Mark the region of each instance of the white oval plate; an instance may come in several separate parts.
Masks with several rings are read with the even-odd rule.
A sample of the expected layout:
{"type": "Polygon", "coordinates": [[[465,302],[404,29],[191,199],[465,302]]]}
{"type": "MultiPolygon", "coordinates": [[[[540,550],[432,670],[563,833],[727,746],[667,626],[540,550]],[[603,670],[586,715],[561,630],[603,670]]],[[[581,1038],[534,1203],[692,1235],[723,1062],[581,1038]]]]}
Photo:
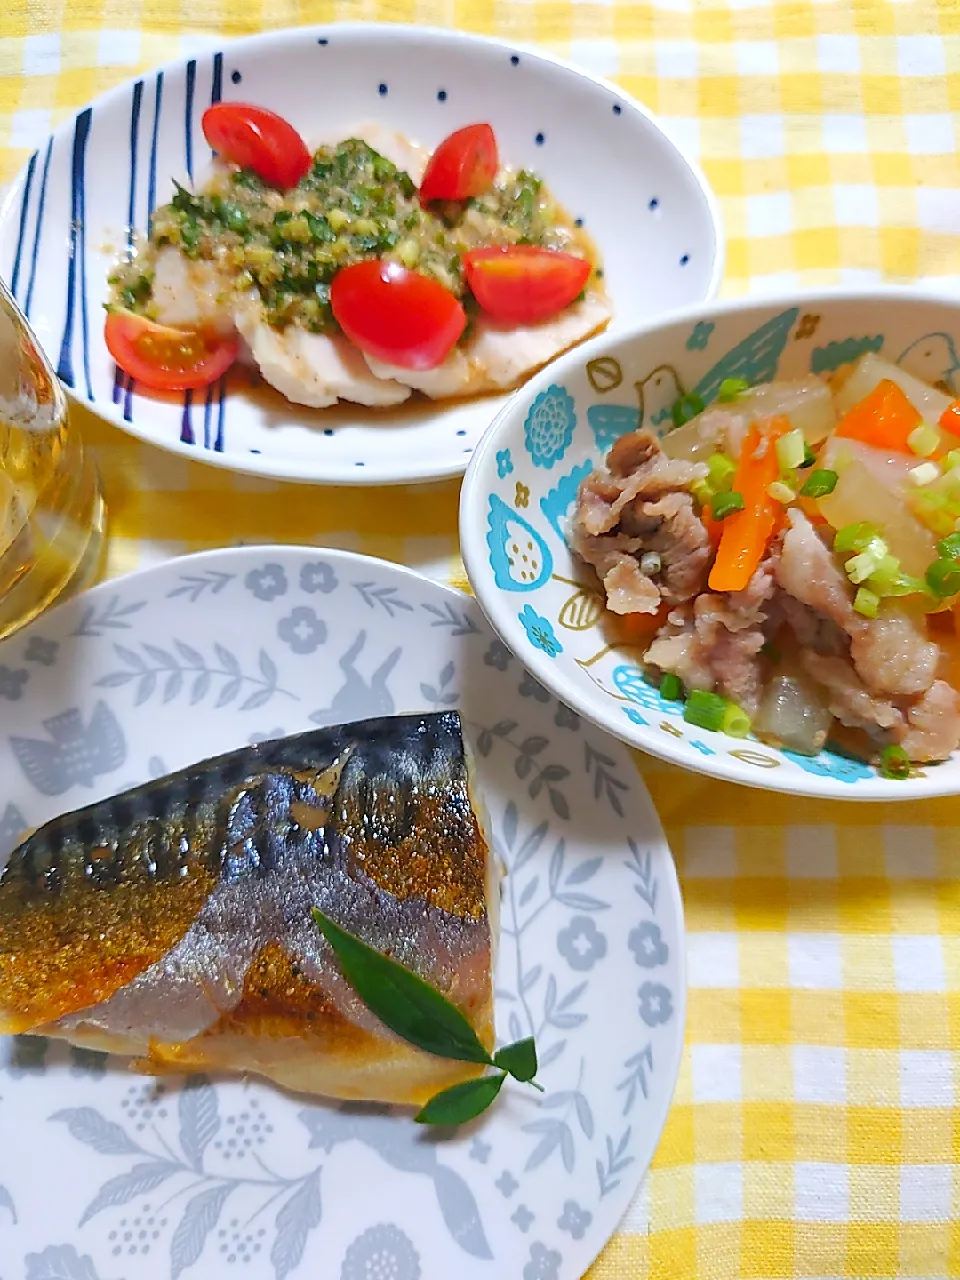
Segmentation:
{"type": "Polygon", "coordinates": [[[722,241],[717,206],[702,176],[642,107],[614,86],[539,52],[453,31],[361,24],[298,29],[249,37],[118,86],[61,126],[17,177],[0,211],[0,271],[36,328],[41,345],[74,395],[120,428],[162,447],[235,470],[301,481],[373,484],[435,479],[463,473],[470,452],[506,397],[488,397],[449,406],[420,399],[386,415],[356,406],[314,410],[292,404],[265,386],[252,389],[248,375],[238,371],[208,393],[166,403],[120,386],[102,334],[108,273],[125,241],[128,224],[145,230],[150,210],[172,197],[174,178],[186,184],[210,158],[199,124],[205,106],[219,98],[253,101],[287,116],[307,137],[376,120],[431,148],[456,127],[481,119],[491,121],[505,162],[538,170],[573,216],[581,218],[600,249],[617,331],[667,309],[714,295],[722,274],[722,241]]]}
{"type": "Polygon", "coordinates": [[[596,582],[568,547],[564,530],[581,482],[621,434],[642,424],[662,431],[678,394],[694,391],[710,402],[723,377],[743,377],[752,383],[828,373],[870,349],[960,396],[960,309],[956,304],[912,290],[889,287],[872,291],[811,294],[718,303],[676,314],[617,338],[602,337],[557,362],[519,392],[489,430],[465,477],[460,504],[460,546],[470,581],[483,610],[507,646],[550,689],[589,720],[626,742],[691,770],[760,788],[832,799],[899,801],[960,793],[960,752],[945,763],[916,770],[907,780],[891,780],[839,750],[826,749],[814,758],[698,729],[682,721],[683,704],[666,701],[643,677],[639,649],[607,643],[596,582]],[[514,565],[509,547],[519,539],[530,552],[514,565]]]}
{"type": "Polygon", "coordinates": [[[0,645],[0,852],[5,854],[23,828],[225,749],[324,723],[459,705],[467,723],[499,850],[513,870],[505,884],[496,1012],[500,1037],[537,1036],[545,1095],[517,1085],[469,1129],[438,1137],[396,1110],[339,1106],[282,1093],[261,1081],[224,1080],[189,1088],[132,1075],[124,1062],[37,1039],[0,1040],[0,1254],[16,1276],[143,1280],[320,1277],[324,1280],[502,1280],[577,1280],[614,1230],[654,1152],[672,1094],[682,1045],[685,996],[682,910],[674,868],[649,797],[626,750],[583,723],[542,689],[489,631],[473,600],[394,566],[345,553],[274,547],[208,552],[100,586],[0,645]]]}

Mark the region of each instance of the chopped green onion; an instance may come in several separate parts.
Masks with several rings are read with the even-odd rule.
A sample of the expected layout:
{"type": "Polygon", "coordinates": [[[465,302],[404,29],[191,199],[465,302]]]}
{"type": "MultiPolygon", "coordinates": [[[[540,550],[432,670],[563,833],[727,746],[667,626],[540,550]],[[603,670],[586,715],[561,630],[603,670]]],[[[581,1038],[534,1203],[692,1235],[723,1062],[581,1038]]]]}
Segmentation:
{"type": "Polygon", "coordinates": [[[960,467],[960,449],[955,449],[948,452],[942,460],[943,471],[948,472],[960,467]]]}
{"type": "Polygon", "coordinates": [[[745,504],[742,494],[734,489],[724,493],[714,495],[711,501],[711,509],[714,520],[721,520],[735,512],[743,510],[745,504]]]}
{"type": "Polygon", "coordinates": [[[856,612],[867,618],[876,618],[881,598],[874,592],[865,587],[859,587],[854,599],[853,607],[856,612]]]}
{"type": "Polygon", "coordinates": [[[682,395],[672,406],[671,415],[674,425],[678,427],[683,425],[702,412],[705,407],[704,401],[696,392],[682,395]]]}
{"type": "Polygon", "coordinates": [[[768,495],[776,501],[784,505],[786,505],[794,501],[797,496],[796,492],[788,485],[779,480],[770,484],[767,488],[768,495]]]}
{"type": "Polygon", "coordinates": [[[865,581],[873,575],[884,561],[889,553],[887,545],[881,537],[874,537],[859,554],[853,556],[846,562],[845,570],[850,580],[855,584],[859,584],[865,581]]]}
{"type": "Polygon", "coordinates": [[[804,442],[804,452],[802,464],[799,464],[801,468],[807,468],[813,465],[816,460],[816,456],[806,441],[804,442]]]}
{"type": "Polygon", "coordinates": [[[750,389],[750,384],[743,378],[724,378],[718,389],[717,398],[718,403],[729,403],[734,401],[741,395],[750,389]]]}
{"type": "Polygon", "coordinates": [[[879,771],[883,777],[895,780],[901,780],[909,777],[911,770],[910,760],[905,750],[900,745],[888,745],[882,751],[879,771]]]}
{"type": "Polygon", "coordinates": [[[731,737],[744,738],[748,736],[752,725],[750,717],[735,703],[729,702],[726,707],[722,724],[722,731],[731,737]]]}
{"type": "Polygon", "coordinates": [[[802,431],[796,428],[779,437],[776,442],[776,451],[781,470],[790,471],[800,467],[804,459],[805,441],[802,431]]]}
{"type": "Polygon", "coordinates": [[[707,459],[708,475],[709,481],[715,491],[720,492],[728,488],[736,471],[736,465],[729,457],[720,453],[714,453],[707,459]]]}
{"type": "Polygon", "coordinates": [[[663,675],[660,686],[660,695],[664,700],[674,702],[683,700],[684,694],[684,687],[682,682],[676,674],[668,672],[663,675]]]}
{"type": "Polygon", "coordinates": [[[836,534],[834,542],[834,550],[839,553],[863,551],[871,541],[879,536],[878,529],[866,522],[859,522],[842,527],[836,534]]]}
{"type": "Polygon", "coordinates": [[[714,693],[700,690],[691,690],[687,696],[683,717],[684,721],[709,731],[718,731],[722,729],[728,704],[726,699],[714,693]]]}
{"type": "Polygon", "coordinates": [[[809,498],[816,499],[829,495],[835,489],[838,479],[837,472],[829,469],[817,469],[812,472],[800,490],[801,496],[809,498]]]}
{"type": "Polygon", "coordinates": [[[937,550],[940,556],[945,559],[960,559],[960,533],[956,532],[937,542],[937,550]]]}
{"type": "Polygon", "coordinates": [[[940,435],[937,429],[923,422],[908,434],[907,443],[912,452],[920,457],[928,458],[936,451],[940,444],[940,435]]]}
{"type": "Polygon", "coordinates": [[[921,579],[904,574],[900,574],[893,583],[886,587],[882,594],[886,596],[903,596],[915,594],[929,594],[925,582],[921,579]]]}
{"type": "Polygon", "coordinates": [[[690,486],[691,492],[702,508],[709,505],[714,495],[714,490],[707,480],[703,479],[697,479],[692,482],[690,486]]]}
{"type": "Polygon", "coordinates": [[[868,579],[868,586],[882,596],[889,594],[891,588],[897,584],[900,578],[900,560],[892,555],[887,553],[882,559],[868,579]]]}
{"type": "Polygon", "coordinates": [[[925,574],[925,580],[931,591],[939,597],[943,598],[955,595],[960,591],[960,567],[954,559],[939,559],[929,565],[925,574]]]}
{"type": "Polygon", "coordinates": [[[908,473],[911,483],[917,487],[922,487],[932,483],[940,477],[940,471],[936,464],[928,461],[910,469],[908,473]]]}

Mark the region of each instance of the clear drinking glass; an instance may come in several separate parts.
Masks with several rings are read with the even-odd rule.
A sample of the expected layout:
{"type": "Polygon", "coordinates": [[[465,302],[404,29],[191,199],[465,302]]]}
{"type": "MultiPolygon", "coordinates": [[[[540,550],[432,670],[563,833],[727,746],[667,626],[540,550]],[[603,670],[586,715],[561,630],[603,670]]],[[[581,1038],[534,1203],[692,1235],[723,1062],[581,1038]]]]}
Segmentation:
{"type": "Polygon", "coordinates": [[[69,423],[65,393],[8,290],[0,280],[0,639],[12,633],[65,593],[84,586],[98,573],[105,525],[105,511],[95,467],[84,451],[77,427],[69,423]]]}

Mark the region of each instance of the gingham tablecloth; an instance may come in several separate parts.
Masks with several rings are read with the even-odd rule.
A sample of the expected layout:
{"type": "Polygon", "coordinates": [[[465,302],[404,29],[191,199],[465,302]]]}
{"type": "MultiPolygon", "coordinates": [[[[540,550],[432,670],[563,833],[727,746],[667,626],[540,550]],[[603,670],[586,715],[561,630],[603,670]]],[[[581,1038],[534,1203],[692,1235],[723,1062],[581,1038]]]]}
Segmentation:
{"type": "MultiPolygon", "coordinates": [[[[814,803],[742,790],[641,761],[679,865],[687,912],[690,987],[687,1045],[673,1108],[650,1174],[627,1217],[590,1278],[960,1277],[960,1115],[957,1111],[960,1033],[960,808],[953,800],[890,807],[814,803]]],[[[721,201],[728,240],[726,295],[787,287],[936,277],[945,288],[960,286],[960,175],[956,153],[960,74],[959,0],[837,3],[673,0],[356,0],[312,5],[284,0],[42,0],[1,0],[0,22],[0,183],[8,180],[50,126],[88,99],[139,69],[237,34],[311,21],[378,19],[456,26],[545,46],[621,83],[666,120],[681,143],[698,156],[721,201]]],[[[311,542],[368,551],[463,585],[456,541],[457,484],[404,490],[310,490],[241,480],[155,452],[80,412],[81,425],[99,457],[112,516],[108,572],[115,575],[174,554],[239,542],[311,542]]]]}

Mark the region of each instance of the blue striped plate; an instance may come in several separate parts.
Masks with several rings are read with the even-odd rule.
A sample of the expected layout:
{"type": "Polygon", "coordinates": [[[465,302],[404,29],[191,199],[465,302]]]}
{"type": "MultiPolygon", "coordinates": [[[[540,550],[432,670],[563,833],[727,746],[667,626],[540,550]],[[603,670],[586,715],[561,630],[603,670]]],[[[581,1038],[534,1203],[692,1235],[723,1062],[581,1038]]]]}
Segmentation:
{"type": "Polygon", "coordinates": [[[429,147],[462,124],[485,118],[494,126],[505,163],[538,170],[563,204],[582,220],[601,250],[617,330],[713,295],[722,271],[722,241],[715,202],[701,175],[644,109],[612,85],[539,53],[456,32],[363,24],[297,29],[248,38],[125,83],[82,110],[40,145],[0,205],[0,268],[69,390],[103,417],[153,444],[238,471],[311,482],[368,483],[408,482],[458,475],[505,396],[439,406],[418,396],[399,410],[371,410],[356,406],[309,410],[265,389],[240,367],[208,391],[164,399],[146,395],[117,372],[102,339],[108,271],[137,233],[144,234],[153,210],[172,196],[174,179],[187,186],[211,159],[200,126],[205,107],[222,98],[256,102],[287,116],[307,138],[376,120],[429,147]]]}

